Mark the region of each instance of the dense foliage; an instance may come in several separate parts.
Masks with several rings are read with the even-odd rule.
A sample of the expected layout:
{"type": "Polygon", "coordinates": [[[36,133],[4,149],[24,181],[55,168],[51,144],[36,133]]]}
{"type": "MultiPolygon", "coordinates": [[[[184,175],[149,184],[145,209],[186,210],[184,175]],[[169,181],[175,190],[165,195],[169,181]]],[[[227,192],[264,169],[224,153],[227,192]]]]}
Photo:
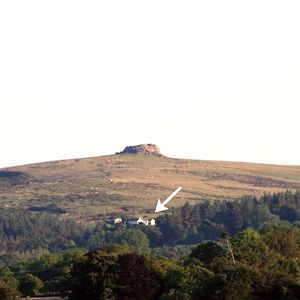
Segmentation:
{"type": "Polygon", "coordinates": [[[53,217],[41,214],[36,214],[11,210],[7,209],[2,209],[0,212],[0,252],[2,260],[8,259],[8,256],[15,256],[23,258],[34,256],[38,256],[49,252],[68,249],[80,245],[84,231],[84,229],[71,221],[60,221],[53,217]]]}
{"type": "Polygon", "coordinates": [[[219,300],[286,299],[295,300],[300,298],[300,229],[291,225],[277,225],[257,231],[250,229],[243,231],[232,237],[224,236],[217,241],[209,241],[196,245],[189,254],[178,259],[174,259],[143,253],[132,253],[127,245],[110,244],[86,254],[79,250],[69,250],[61,254],[50,254],[23,262],[15,263],[9,266],[0,265],[0,293],[1,299],[17,299],[18,295],[57,294],[66,296],[72,300],[120,299],[125,300],[143,299],[147,300],[158,299],[164,300],[171,299],[184,299],[189,300],[198,299],[219,300]],[[231,256],[229,247],[233,251],[231,256]]]}
{"type": "Polygon", "coordinates": [[[0,266],[0,299],[16,299],[21,295],[64,295],[73,300],[91,299],[194,299],[300,299],[300,231],[299,227],[300,205],[300,192],[288,192],[271,195],[263,195],[259,198],[247,196],[233,201],[212,202],[204,201],[194,206],[186,205],[169,213],[157,218],[157,226],[127,226],[102,223],[92,228],[84,228],[71,221],[62,221],[46,215],[14,211],[4,209],[0,211],[0,249],[2,254],[0,266]]]}
{"type": "Polygon", "coordinates": [[[120,225],[111,227],[104,224],[100,224],[88,232],[86,236],[87,248],[91,250],[101,246],[107,243],[128,243],[133,250],[140,251],[142,247],[144,252],[149,241],[151,247],[175,246],[179,244],[189,245],[198,243],[207,240],[217,240],[223,232],[233,235],[248,228],[258,229],[265,226],[275,225],[284,222],[288,222],[298,226],[300,218],[300,192],[294,192],[287,191],[283,193],[270,194],[263,195],[259,198],[252,196],[245,196],[240,199],[233,200],[213,201],[203,201],[193,206],[188,203],[177,209],[173,209],[171,213],[164,214],[156,219],[157,226],[139,226],[135,228],[130,228],[120,225]]]}
{"type": "MultiPolygon", "coordinates": [[[[294,192],[287,191],[283,193],[263,195],[259,198],[247,196],[235,200],[211,201],[203,201],[193,206],[187,204],[177,209],[173,209],[171,213],[164,214],[156,219],[157,226],[136,226],[114,225],[103,222],[92,228],[83,227],[71,221],[64,221],[45,214],[16,211],[8,209],[0,209],[0,253],[2,261],[9,261],[10,259],[36,257],[49,253],[82,247],[90,251],[111,243],[128,245],[130,251],[138,253],[152,252],[167,255],[168,247],[173,247],[179,245],[192,245],[207,240],[217,240],[223,232],[233,235],[248,228],[257,229],[286,222],[299,226],[300,214],[300,192],[294,192]]],[[[178,256],[171,251],[168,256],[178,256]]],[[[182,252],[179,247],[177,252],[182,252]]]]}
{"type": "Polygon", "coordinates": [[[204,201],[193,206],[186,204],[171,214],[166,214],[157,219],[157,223],[161,236],[153,239],[149,236],[152,243],[161,245],[164,244],[170,245],[183,244],[191,244],[200,242],[204,240],[213,240],[218,238],[222,232],[226,232],[232,235],[249,228],[257,229],[263,226],[278,224],[280,222],[285,221],[296,224],[300,219],[300,192],[295,192],[287,191],[283,193],[261,195],[259,199],[253,196],[245,196],[240,199],[232,201],[204,201]]]}

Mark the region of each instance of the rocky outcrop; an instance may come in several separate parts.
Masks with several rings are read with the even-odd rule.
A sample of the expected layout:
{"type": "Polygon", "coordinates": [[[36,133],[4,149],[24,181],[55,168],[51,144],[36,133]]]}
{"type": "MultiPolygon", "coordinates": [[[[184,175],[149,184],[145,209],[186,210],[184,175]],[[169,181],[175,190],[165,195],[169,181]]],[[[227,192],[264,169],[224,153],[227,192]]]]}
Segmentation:
{"type": "Polygon", "coordinates": [[[131,146],[126,146],[124,150],[122,152],[116,153],[119,154],[130,154],[149,155],[161,155],[159,147],[153,144],[143,144],[139,145],[131,146]]]}

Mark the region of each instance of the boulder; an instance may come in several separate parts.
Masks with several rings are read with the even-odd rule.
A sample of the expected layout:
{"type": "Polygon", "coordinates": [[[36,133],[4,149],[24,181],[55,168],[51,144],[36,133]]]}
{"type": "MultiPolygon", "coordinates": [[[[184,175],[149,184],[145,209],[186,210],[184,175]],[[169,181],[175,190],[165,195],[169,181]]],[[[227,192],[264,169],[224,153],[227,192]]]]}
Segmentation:
{"type": "Polygon", "coordinates": [[[131,146],[126,146],[124,150],[122,152],[116,153],[119,154],[130,154],[149,155],[161,155],[159,147],[154,144],[143,144],[139,145],[131,146]]]}

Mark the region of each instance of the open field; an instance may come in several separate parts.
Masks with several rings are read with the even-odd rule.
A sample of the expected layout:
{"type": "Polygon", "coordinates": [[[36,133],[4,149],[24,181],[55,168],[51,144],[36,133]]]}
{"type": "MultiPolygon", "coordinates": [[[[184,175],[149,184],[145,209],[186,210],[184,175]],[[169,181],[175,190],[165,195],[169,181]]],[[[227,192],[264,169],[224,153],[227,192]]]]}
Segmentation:
{"type": "Polygon", "coordinates": [[[0,170],[0,206],[22,209],[34,206],[45,206],[49,204],[55,204],[68,211],[68,215],[63,218],[73,218],[77,220],[96,220],[105,215],[113,213],[134,215],[141,214],[149,215],[153,213],[158,198],[163,199],[179,186],[183,188],[174,200],[170,202],[169,207],[179,206],[186,202],[194,203],[202,199],[230,199],[246,194],[260,195],[264,192],[275,192],[287,189],[300,189],[300,166],[287,166],[217,161],[208,161],[177,159],[154,155],[152,156],[127,154],[58,161],[27,165],[0,170]]]}

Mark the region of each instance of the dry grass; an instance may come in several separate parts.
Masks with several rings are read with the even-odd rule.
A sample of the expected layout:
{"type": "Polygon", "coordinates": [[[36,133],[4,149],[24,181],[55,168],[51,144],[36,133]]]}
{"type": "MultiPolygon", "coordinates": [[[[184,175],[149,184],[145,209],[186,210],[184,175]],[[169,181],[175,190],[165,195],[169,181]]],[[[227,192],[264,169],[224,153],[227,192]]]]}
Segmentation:
{"type": "Polygon", "coordinates": [[[163,199],[179,186],[184,188],[170,204],[169,207],[178,206],[188,201],[192,203],[201,199],[215,199],[234,198],[246,194],[259,195],[264,192],[275,192],[287,189],[300,189],[300,167],[216,161],[185,160],[154,156],[126,155],[112,155],[99,157],[42,163],[11,168],[6,170],[23,172],[29,175],[30,182],[26,184],[0,186],[0,204],[22,208],[26,208],[33,205],[46,205],[50,203],[55,203],[71,212],[68,217],[86,220],[93,216],[109,214],[113,212],[133,214],[149,214],[153,212],[158,198],[163,199]]]}

